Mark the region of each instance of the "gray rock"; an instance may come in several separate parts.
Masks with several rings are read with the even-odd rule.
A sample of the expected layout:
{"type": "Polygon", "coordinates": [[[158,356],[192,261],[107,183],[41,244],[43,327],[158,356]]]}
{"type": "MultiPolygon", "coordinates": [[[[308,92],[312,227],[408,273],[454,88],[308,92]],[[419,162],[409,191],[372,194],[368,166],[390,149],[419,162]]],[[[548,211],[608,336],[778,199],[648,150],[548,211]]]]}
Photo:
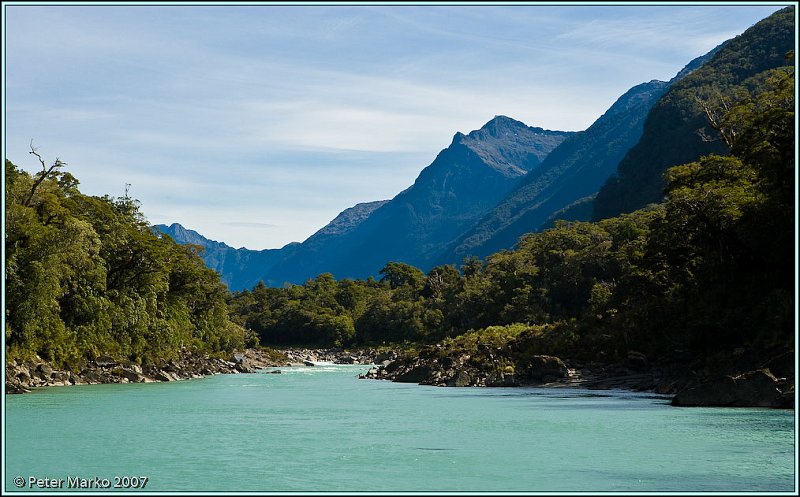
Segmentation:
{"type": "Polygon", "coordinates": [[[428,379],[431,375],[432,371],[429,366],[421,364],[413,365],[406,370],[396,375],[393,380],[397,382],[408,383],[419,383],[428,379]]]}
{"type": "Polygon", "coordinates": [[[117,361],[113,357],[106,355],[102,355],[95,359],[94,362],[97,366],[102,367],[112,367],[117,365],[117,361]]]}
{"type": "Polygon", "coordinates": [[[247,360],[243,360],[242,362],[236,364],[235,369],[237,371],[243,373],[251,373],[255,372],[255,369],[250,366],[247,360]]]}
{"type": "Polygon", "coordinates": [[[54,371],[52,367],[45,363],[37,365],[36,370],[37,376],[45,380],[49,379],[54,371]]]}
{"type": "Polygon", "coordinates": [[[533,355],[530,359],[528,364],[522,368],[519,374],[527,378],[538,381],[545,382],[545,379],[552,381],[555,379],[566,377],[568,371],[566,366],[560,358],[554,356],[542,355],[533,355]]]}
{"type": "Polygon", "coordinates": [[[18,367],[15,376],[17,380],[22,386],[26,386],[30,384],[32,377],[31,379],[30,370],[23,366],[18,367]]]}
{"type": "Polygon", "coordinates": [[[145,381],[145,376],[132,370],[123,369],[119,375],[127,380],[132,383],[141,383],[145,381]]]}
{"type": "Polygon", "coordinates": [[[781,392],[777,386],[777,380],[768,369],[747,372],[736,376],[726,375],[679,391],[672,401],[672,406],[704,406],[737,407],[779,407],[784,403],[781,392]]]}
{"type": "Polygon", "coordinates": [[[453,386],[460,387],[466,387],[472,385],[472,379],[468,373],[464,371],[459,371],[453,380],[453,386]]]}
{"type": "Polygon", "coordinates": [[[649,370],[649,363],[645,355],[639,352],[633,351],[629,351],[627,357],[623,363],[624,367],[628,368],[630,370],[640,372],[649,370]]]}
{"type": "Polygon", "coordinates": [[[175,381],[175,378],[167,372],[165,371],[156,371],[154,375],[153,373],[153,378],[159,381],[164,381],[168,382],[171,381],[175,381]]]}

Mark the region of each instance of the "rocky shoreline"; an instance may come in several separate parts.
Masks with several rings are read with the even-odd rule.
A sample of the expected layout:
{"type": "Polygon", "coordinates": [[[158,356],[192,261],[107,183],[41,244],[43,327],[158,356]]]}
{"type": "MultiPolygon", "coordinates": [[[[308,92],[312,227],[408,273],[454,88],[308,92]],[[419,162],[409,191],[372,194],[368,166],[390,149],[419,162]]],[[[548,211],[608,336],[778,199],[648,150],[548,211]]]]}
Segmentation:
{"type": "Polygon", "coordinates": [[[493,387],[538,386],[552,388],[569,387],[599,390],[619,389],[673,395],[672,405],[677,406],[794,408],[795,403],[793,351],[781,354],[766,362],[744,371],[704,370],[691,363],[651,364],[643,354],[632,352],[619,364],[577,363],[546,355],[531,355],[522,360],[512,360],[505,356],[458,354],[443,350],[437,346],[425,347],[417,354],[397,355],[370,370],[359,378],[452,387],[469,386],[493,387]]]}
{"type": "Polygon", "coordinates": [[[348,351],[340,349],[292,349],[284,350],[262,349],[247,349],[232,354],[226,359],[184,351],[179,359],[168,361],[158,365],[140,365],[135,363],[119,361],[109,356],[102,356],[87,362],[76,371],[53,368],[51,364],[41,359],[20,362],[12,361],[6,364],[5,373],[6,393],[27,393],[32,388],[51,386],[65,386],[91,384],[164,382],[200,378],[211,375],[224,374],[253,373],[260,369],[279,367],[313,366],[318,362],[330,362],[338,364],[371,364],[378,353],[371,349],[348,351]]]}

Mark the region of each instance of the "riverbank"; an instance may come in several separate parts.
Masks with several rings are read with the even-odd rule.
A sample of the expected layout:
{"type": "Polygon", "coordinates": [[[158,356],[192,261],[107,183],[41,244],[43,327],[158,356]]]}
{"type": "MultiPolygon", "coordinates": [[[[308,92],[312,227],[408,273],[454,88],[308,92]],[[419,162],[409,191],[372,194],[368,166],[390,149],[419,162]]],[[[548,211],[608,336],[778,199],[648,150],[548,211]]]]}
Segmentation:
{"type": "Polygon", "coordinates": [[[330,362],[338,364],[371,364],[379,353],[372,349],[347,351],[342,349],[251,349],[233,352],[227,359],[185,351],[178,359],[167,361],[157,365],[140,365],[135,363],[120,361],[108,356],[101,356],[80,366],[77,371],[54,368],[50,363],[39,358],[27,361],[12,361],[6,364],[5,373],[6,393],[27,393],[32,388],[90,384],[166,382],[198,378],[219,374],[253,373],[260,369],[276,367],[309,367],[318,362],[330,362]]]}
{"type": "Polygon", "coordinates": [[[417,352],[403,353],[360,376],[364,379],[377,379],[436,386],[459,387],[465,386],[492,387],[539,386],[551,388],[573,387],[601,390],[619,389],[673,395],[672,405],[678,406],[763,407],[792,409],[795,405],[794,372],[794,351],[783,351],[773,354],[768,360],[738,357],[715,360],[713,368],[697,360],[667,363],[651,363],[642,353],[630,352],[625,360],[614,364],[580,363],[547,355],[512,355],[504,348],[481,347],[468,353],[435,345],[424,347],[417,352]]]}
{"type": "Polygon", "coordinates": [[[631,352],[625,360],[615,364],[581,363],[546,355],[533,355],[513,360],[500,349],[483,349],[477,354],[455,353],[435,345],[423,347],[417,352],[379,351],[371,348],[354,350],[335,348],[248,349],[234,353],[225,359],[185,352],[180,358],[157,365],[142,366],[118,361],[104,356],[87,363],[78,371],[58,370],[42,359],[18,363],[13,361],[6,365],[6,393],[25,393],[37,387],[113,383],[140,383],[184,380],[219,374],[253,373],[261,369],[284,367],[312,367],[318,363],[374,365],[360,378],[449,387],[501,387],[538,386],[550,388],[582,388],[598,390],[618,389],[672,395],[674,406],[707,406],[795,408],[794,351],[785,351],[760,364],[746,358],[737,365],[712,369],[688,362],[655,365],[640,353],[631,352]]]}

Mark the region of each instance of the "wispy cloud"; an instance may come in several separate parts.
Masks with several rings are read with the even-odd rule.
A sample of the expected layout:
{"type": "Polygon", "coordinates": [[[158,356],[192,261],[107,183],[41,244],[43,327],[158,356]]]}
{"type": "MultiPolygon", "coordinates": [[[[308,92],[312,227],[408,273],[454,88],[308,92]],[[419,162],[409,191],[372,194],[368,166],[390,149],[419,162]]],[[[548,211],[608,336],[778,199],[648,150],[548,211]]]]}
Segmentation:
{"type": "Polygon", "coordinates": [[[270,229],[278,227],[278,225],[274,224],[258,222],[227,222],[222,224],[226,226],[241,227],[249,228],[266,229],[270,229]]]}

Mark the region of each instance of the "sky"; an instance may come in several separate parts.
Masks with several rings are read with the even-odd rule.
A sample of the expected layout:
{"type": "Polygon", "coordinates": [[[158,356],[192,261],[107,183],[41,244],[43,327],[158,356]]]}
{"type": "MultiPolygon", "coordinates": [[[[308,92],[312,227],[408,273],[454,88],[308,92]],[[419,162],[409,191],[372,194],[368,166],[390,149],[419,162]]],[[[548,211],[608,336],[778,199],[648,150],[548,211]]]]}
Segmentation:
{"type": "Polygon", "coordinates": [[[42,168],[29,152],[31,143],[48,164],[59,158],[79,181],[83,194],[122,197],[127,186],[151,224],[179,223],[211,239],[250,249],[278,248],[290,242],[303,241],[345,209],[361,202],[389,199],[413,184],[420,171],[451,143],[454,134],[478,129],[499,114],[545,129],[579,131],[587,128],[632,86],[655,79],[668,80],[689,62],[788,4],[632,5],[389,5],[302,5],[197,3],[192,5],[57,5],[31,4],[3,4],[3,41],[4,157],[31,173],[42,168]]]}

